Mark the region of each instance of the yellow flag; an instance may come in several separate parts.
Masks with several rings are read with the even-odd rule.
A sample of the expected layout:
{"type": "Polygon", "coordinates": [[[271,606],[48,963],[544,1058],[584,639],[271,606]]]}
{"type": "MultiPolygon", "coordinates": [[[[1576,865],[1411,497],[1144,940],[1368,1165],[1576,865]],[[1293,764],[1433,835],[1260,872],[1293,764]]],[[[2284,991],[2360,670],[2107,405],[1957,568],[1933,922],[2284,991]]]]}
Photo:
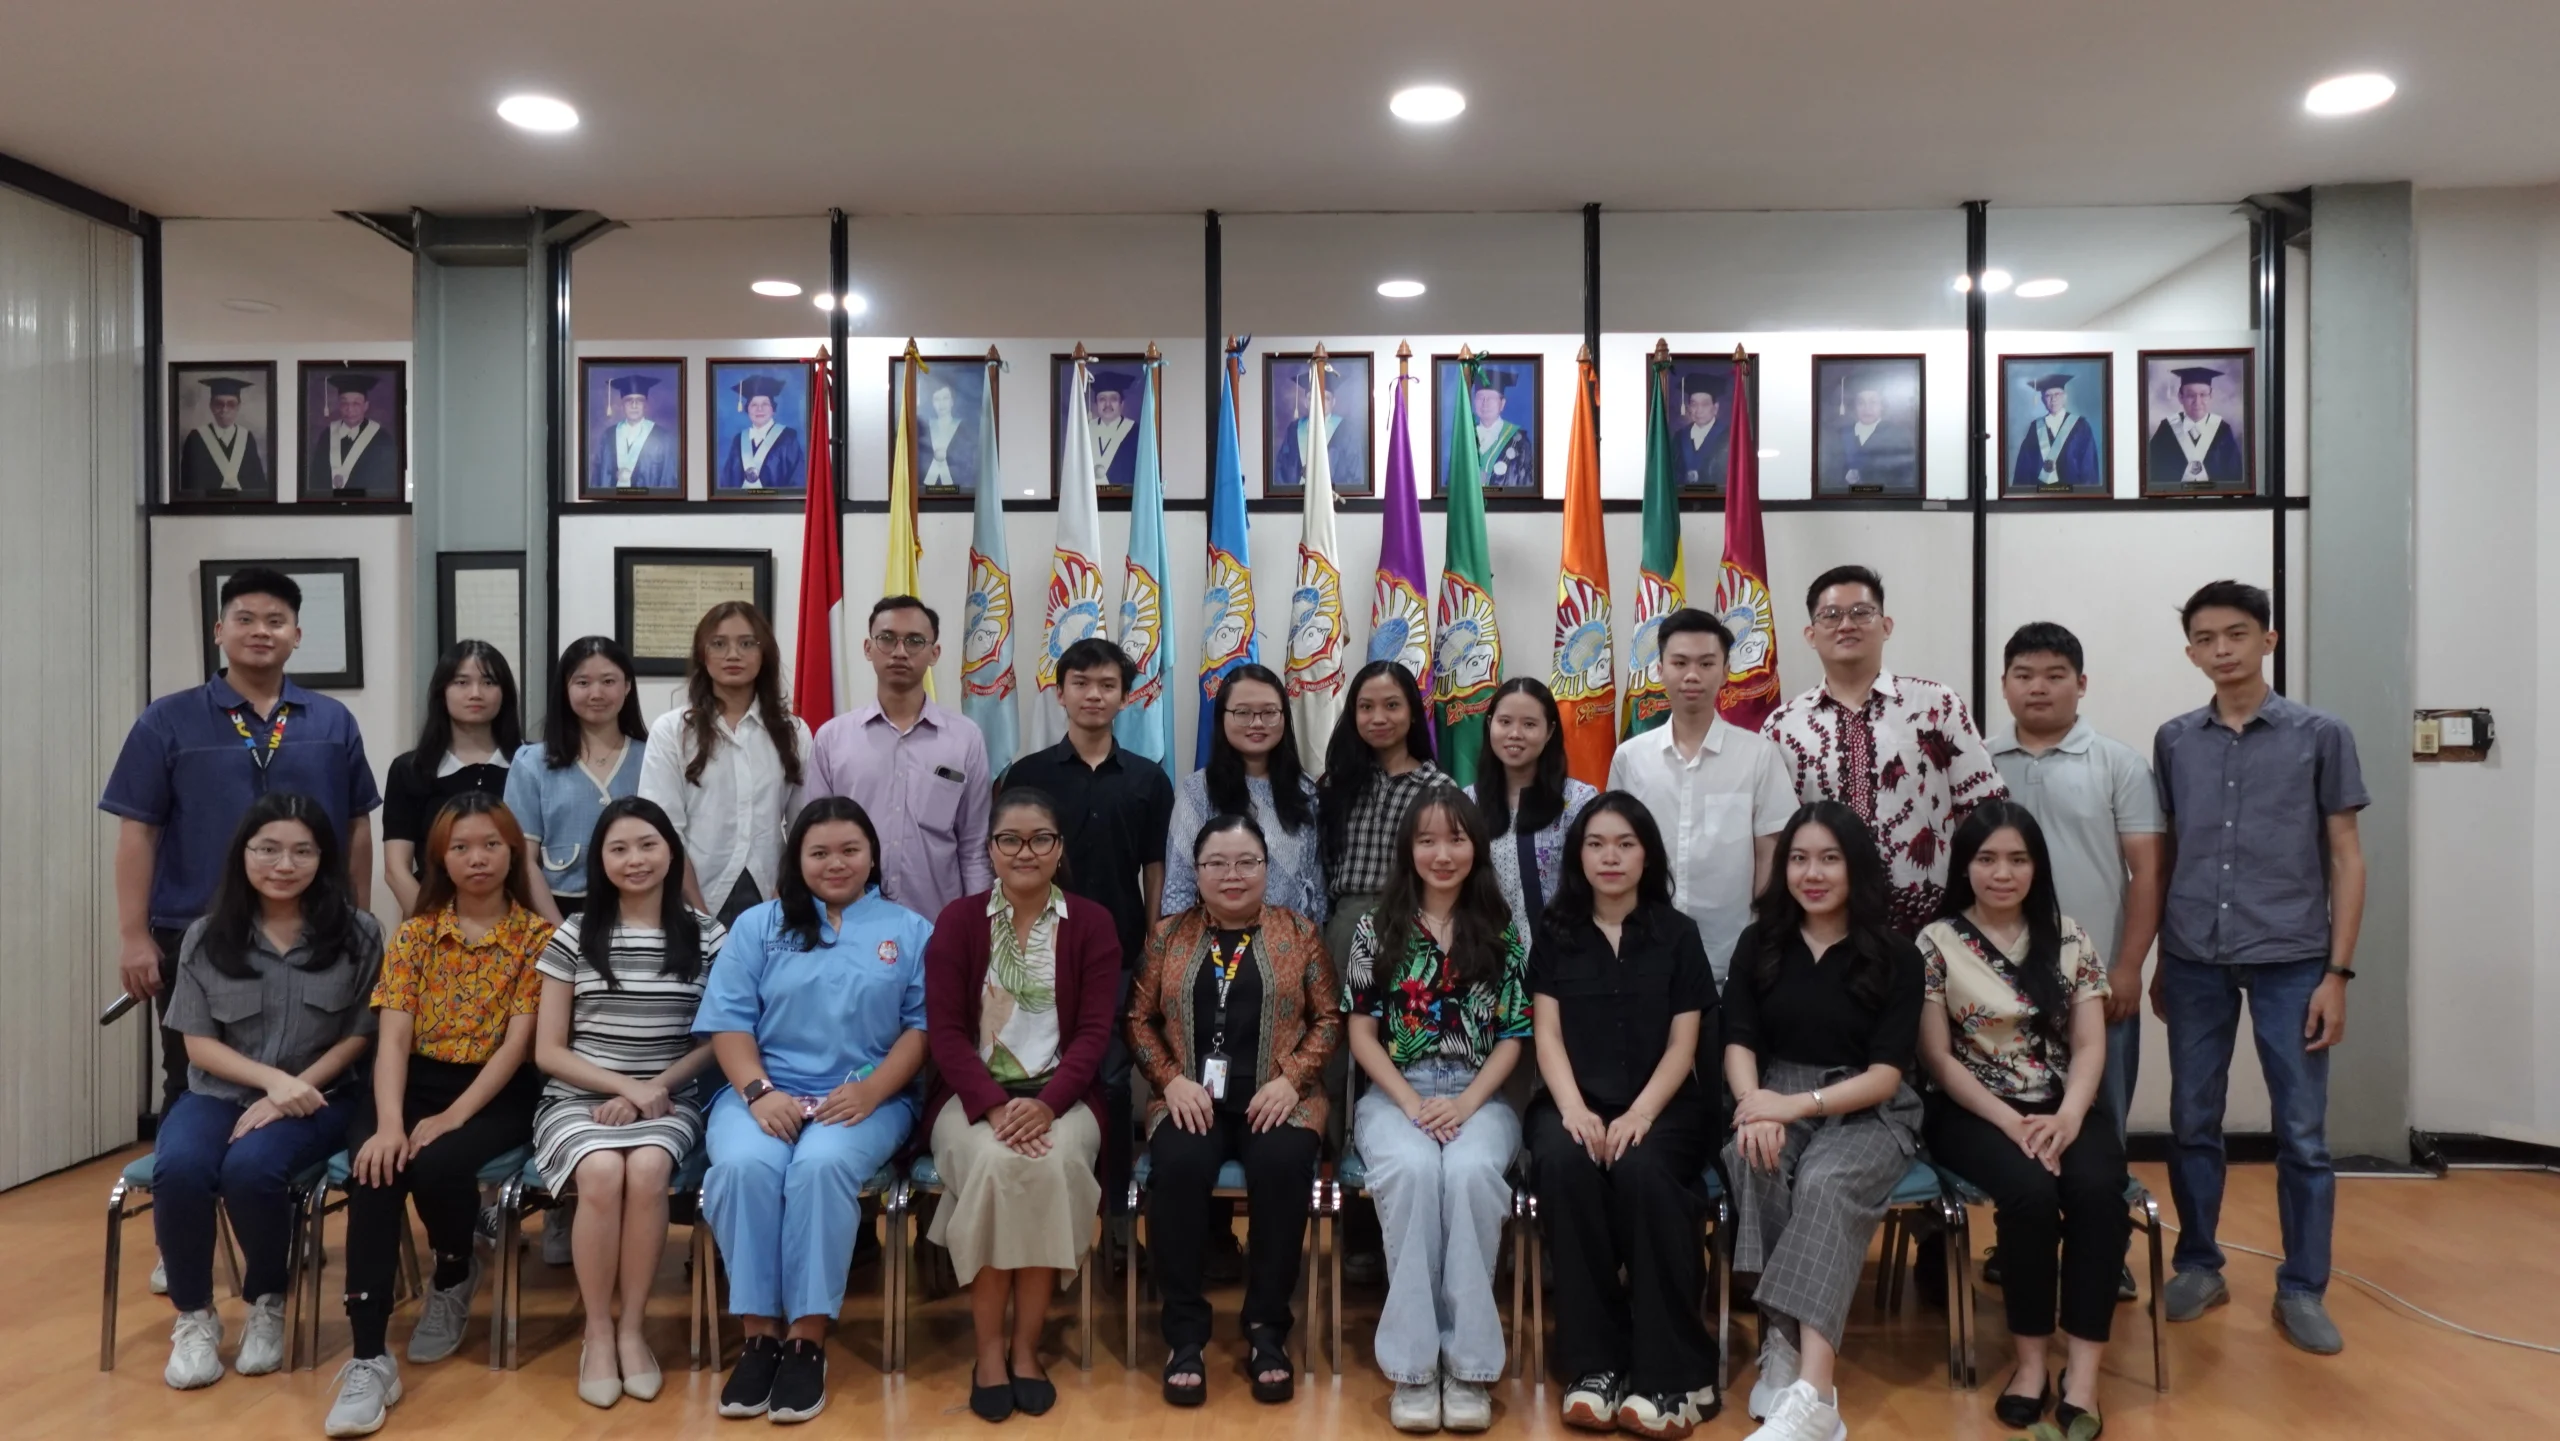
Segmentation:
{"type": "MultiPolygon", "coordinates": [[[[887,555],[882,595],[918,595],[921,544],[917,529],[917,490],[911,434],[916,413],[917,375],[928,370],[912,337],[906,346],[889,484],[890,508],[887,555]]],[[[927,696],[936,694],[931,669],[923,677],[927,696]]]]}

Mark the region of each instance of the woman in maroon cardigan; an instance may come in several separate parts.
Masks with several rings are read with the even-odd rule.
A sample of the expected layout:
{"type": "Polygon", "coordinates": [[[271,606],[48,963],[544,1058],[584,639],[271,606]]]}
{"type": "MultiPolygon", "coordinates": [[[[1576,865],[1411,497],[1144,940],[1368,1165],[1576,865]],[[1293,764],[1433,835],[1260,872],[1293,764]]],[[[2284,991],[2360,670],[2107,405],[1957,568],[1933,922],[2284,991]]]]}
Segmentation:
{"type": "Polygon", "coordinates": [[[1121,959],[1115,924],[1106,908],[1065,894],[1057,883],[1065,861],[1056,804],[1041,791],[1016,787],[996,799],[988,838],[996,888],[945,907],[926,950],[928,1042],[938,1075],[925,1115],[931,1150],[945,1188],[928,1236],[950,1251],[958,1280],[970,1288],[977,1345],[970,1408],[989,1422],[1048,1411],[1056,1394],[1038,1359],[1039,1333],[1060,1272],[1075,1270],[1092,1238],[1101,1190],[1095,1170],[1107,1108],[1099,1071],[1118,1016],[1121,959]],[[1004,1324],[1008,1299],[1015,1310],[1009,1334],[1004,1324]]]}

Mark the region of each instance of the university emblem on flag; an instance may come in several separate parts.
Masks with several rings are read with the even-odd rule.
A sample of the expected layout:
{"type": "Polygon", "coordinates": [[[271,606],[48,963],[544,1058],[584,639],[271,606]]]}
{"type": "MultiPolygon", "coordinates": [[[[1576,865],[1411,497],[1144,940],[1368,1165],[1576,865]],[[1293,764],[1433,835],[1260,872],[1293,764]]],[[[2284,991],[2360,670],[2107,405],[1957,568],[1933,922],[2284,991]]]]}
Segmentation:
{"type": "Polygon", "coordinates": [[[1561,703],[1570,703],[1613,690],[1610,642],[1612,618],[1609,593],[1581,575],[1568,573],[1559,586],[1554,671],[1555,697],[1561,703]]]}
{"type": "Polygon", "coordinates": [[[1103,611],[1105,605],[1099,571],[1088,556],[1074,552],[1057,550],[1048,592],[1049,628],[1038,676],[1041,689],[1053,689],[1058,683],[1058,662],[1066,649],[1082,639],[1105,634],[1103,611]]]}
{"type": "Polygon", "coordinates": [[[1729,661],[1726,696],[1735,699],[1750,699],[1764,691],[1774,695],[1774,614],[1770,595],[1757,577],[1728,561],[1721,564],[1713,602],[1715,611],[1736,638],[1729,661]]]}
{"type": "Polygon", "coordinates": [[[1638,687],[1658,688],[1661,684],[1659,631],[1663,621],[1678,605],[1681,597],[1665,577],[1646,571],[1640,573],[1637,612],[1638,619],[1630,638],[1629,670],[1631,682],[1638,687]]]}
{"type": "Polygon", "coordinates": [[[1154,575],[1133,560],[1127,567],[1121,611],[1121,645],[1142,679],[1127,699],[1129,704],[1142,706],[1153,703],[1163,692],[1163,678],[1160,671],[1149,673],[1155,664],[1162,628],[1161,593],[1154,575]]]}
{"type": "Polygon", "coordinates": [[[1203,678],[1204,698],[1213,696],[1220,672],[1231,663],[1244,657],[1251,646],[1254,619],[1251,575],[1232,553],[1212,546],[1203,600],[1203,678]]]}
{"type": "Polygon", "coordinates": [[[1341,649],[1346,627],[1342,616],[1339,572],[1328,558],[1302,544],[1299,549],[1299,586],[1293,591],[1289,653],[1286,676],[1288,690],[1291,696],[1338,692],[1343,684],[1341,649]]]}
{"type": "Polygon", "coordinates": [[[963,678],[965,690],[971,695],[1001,697],[1013,694],[1014,682],[1004,644],[1010,632],[1011,593],[1009,575],[990,558],[972,548],[970,562],[970,589],[965,607],[969,625],[963,639],[963,678]]]}
{"type": "Polygon", "coordinates": [[[1373,601],[1373,627],[1369,648],[1370,659],[1395,659],[1427,686],[1429,618],[1424,602],[1413,586],[1399,577],[1382,574],[1377,579],[1373,601]]]}
{"type": "Polygon", "coordinates": [[[1485,590],[1460,576],[1444,571],[1439,599],[1439,655],[1434,677],[1434,697],[1445,711],[1444,724],[1453,725],[1490,710],[1490,694],[1499,681],[1500,643],[1492,600],[1485,590]]]}

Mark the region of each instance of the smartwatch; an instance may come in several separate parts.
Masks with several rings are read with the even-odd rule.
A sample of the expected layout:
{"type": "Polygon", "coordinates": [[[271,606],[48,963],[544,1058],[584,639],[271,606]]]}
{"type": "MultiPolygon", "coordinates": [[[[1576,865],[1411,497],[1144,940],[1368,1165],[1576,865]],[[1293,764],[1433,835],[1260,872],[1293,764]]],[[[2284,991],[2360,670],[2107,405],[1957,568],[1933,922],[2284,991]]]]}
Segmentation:
{"type": "Polygon", "coordinates": [[[746,1084],[740,1091],[741,1099],[751,1106],[776,1089],[768,1079],[760,1077],[746,1084]]]}

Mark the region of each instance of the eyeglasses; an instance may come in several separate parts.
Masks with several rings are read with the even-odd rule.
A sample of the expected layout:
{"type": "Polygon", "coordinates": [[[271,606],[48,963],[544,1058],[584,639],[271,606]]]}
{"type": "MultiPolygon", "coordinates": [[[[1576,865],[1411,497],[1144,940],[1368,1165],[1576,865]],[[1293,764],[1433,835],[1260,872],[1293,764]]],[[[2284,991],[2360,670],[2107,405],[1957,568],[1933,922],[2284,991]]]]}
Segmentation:
{"type": "Polygon", "coordinates": [[[247,856],[261,864],[272,866],[289,862],[295,866],[315,864],[321,855],[317,846],[308,844],[287,846],[271,842],[254,842],[246,847],[247,856]]]}
{"type": "Polygon", "coordinates": [[[881,632],[870,636],[870,642],[875,649],[889,654],[922,654],[934,643],[930,636],[919,633],[912,633],[902,636],[881,632]]]}
{"type": "Polygon", "coordinates": [[[760,642],[753,636],[735,638],[716,636],[706,641],[706,648],[710,653],[718,655],[753,655],[761,650],[760,642]]]}
{"type": "Polygon", "coordinates": [[[1827,607],[1815,612],[1813,619],[1817,628],[1828,630],[1837,629],[1845,622],[1863,626],[1876,620],[1882,614],[1880,606],[1862,603],[1847,608],[1827,607]]]}
{"type": "Polygon", "coordinates": [[[1279,707],[1260,707],[1244,709],[1229,709],[1226,713],[1228,718],[1249,726],[1265,726],[1279,722],[1284,713],[1279,707]]]}
{"type": "Polygon", "coordinates": [[[992,848],[1000,855],[1010,858],[1019,856],[1026,852],[1036,858],[1045,858],[1059,849],[1062,839],[1058,832],[1044,831],[1028,836],[1009,832],[996,834],[991,841],[992,848]]]}
{"type": "Polygon", "coordinates": [[[1263,857],[1244,857],[1240,858],[1214,857],[1199,862],[1195,869],[1200,875],[1213,877],[1231,874],[1248,876],[1262,872],[1268,861],[1263,857]]]}

